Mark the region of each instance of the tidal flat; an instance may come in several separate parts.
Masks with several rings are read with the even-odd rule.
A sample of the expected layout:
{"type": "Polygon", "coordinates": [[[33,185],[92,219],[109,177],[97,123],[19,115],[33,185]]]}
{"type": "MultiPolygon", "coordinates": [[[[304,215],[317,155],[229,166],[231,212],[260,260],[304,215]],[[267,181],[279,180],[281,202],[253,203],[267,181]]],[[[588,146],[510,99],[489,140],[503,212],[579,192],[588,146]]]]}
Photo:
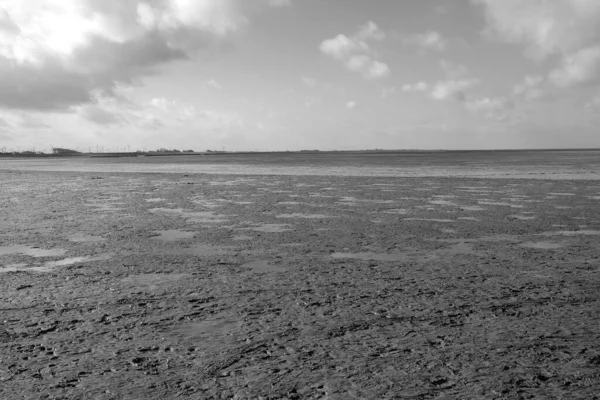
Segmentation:
{"type": "Polygon", "coordinates": [[[261,398],[284,399],[468,399],[558,398],[593,399],[600,389],[600,152],[481,153],[417,156],[325,155],[273,156],[149,157],[114,159],[0,160],[0,399],[160,399],[261,398]]]}

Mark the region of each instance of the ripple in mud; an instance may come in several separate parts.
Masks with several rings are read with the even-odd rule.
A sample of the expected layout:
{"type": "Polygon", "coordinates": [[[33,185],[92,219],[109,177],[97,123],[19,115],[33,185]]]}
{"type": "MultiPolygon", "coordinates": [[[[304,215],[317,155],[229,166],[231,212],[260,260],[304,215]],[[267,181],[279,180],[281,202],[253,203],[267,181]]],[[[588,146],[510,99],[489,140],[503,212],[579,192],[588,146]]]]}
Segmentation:
{"type": "Polygon", "coordinates": [[[507,218],[521,220],[526,221],[533,220],[537,217],[534,216],[526,215],[511,215],[507,218]]]}
{"type": "Polygon", "coordinates": [[[282,272],[286,270],[280,266],[271,264],[269,261],[261,260],[257,260],[252,262],[244,264],[241,267],[249,269],[254,273],[269,273],[282,272]]]}
{"type": "Polygon", "coordinates": [[[551,232],[543,233],[543,235],[551,236],[558,235],[568,236],[587,235],[600,235],[600,230],[579,230],[577,231],[563,231],[551,232]]]}
{"type": "Polygon", "coordinates": [[[506,202],[485,201],[484,201],[479,201],[478,203],[482,205],[489,205],[502,206],[506,206],[514,208],[521,208],[525,207],[523,205],[513,204],[506,202]]]}
{"type": "Polygon", "coordinates": [[[291,214],[282,214],[275,216],[278,218],[287,218],[306,219],[319,219],[332,218],[331,216],[319,214],[309,214],[293,213],[291,214]]]}
{"type": "Polygon", "coordinates": [[[196,232],[188,232],[177,230],[164,230],[160,231],[153,231],[159,235],[154,237],[152,239],[168,242],[172,242],[187,239],[193,238],[196,232]]]}
{"type": "Polygon", "coordinates": [[[79,243],[95,243],[100,242],[105,240],[104,238],[96,236],[81,234],[74,234],[66,237],[66,239],[72,242],[79,243]]]}
{"type": "Polygon", "coordinates": [[[121,280],[121,282],[127,285],[138,287],[142,287],[147,290],[155,290],[159,288],[164,285],[180,281],[180,280],[191,277],[189,274],[139,274],[137,275],[131,275],[121,280]]]}
{"type": "Polygon", "coordinates": [[[236,235],[231,237],[231,239],[235,241],[248,241],[254,239],[252,236],[244,235],[236,235]]]}
{"type": "Polygon", "coordinates": [[[331,254],[331,257],[335,259],[354,259],[368,261],[404,261],[408,259],[407,255],[404,253],[376,253],[372,252],[354,253],[336,253],[331,254]]]}
{"type": "Polygon", "coordinates": [[[188,223],[209,223],[211,224],[228,222],[227,217],[228,216],[216,214],[213,212],[195,212],[185,211],[181,209],[159,208],[149,209],[150,213],[156,214],[160,214],[170,216],[175,216],[183,218],[186,218],[188,223]]]}
{"type": "Polygon", "coordinates": [[[150,199],[145,199],[146,202],[153,203],[166,201],[166,199],[162,198],[148,198],[150,199]]]}
{"type": "Polygon", "coordinates": [[[292,230],[288,224],[263,224],[261,225],[256,227],[250,228],[243,228],[250,230],[259,232],[272,233],[280,233],[290,231],[292,230]]]}
{"type": "Polygon", "coordinates": [[[212,256],[229,254],[236,249],[234,246],[218,246],[205,244],[197,245],[179,250],[178,253],[183,254],[197,256],[203,256],[207,257],[212,256]]]}
{"type": "Polygon", "coordinates": [[[381,211],[382,213],[400,215],[404,215],[409,213],[410,211],[407,209],[390,209],[382,211],[381,211]]]}
{"type": "Polygon", "coordinates": [[[455,222],[454,220],[446,219],[442,219],[424,218],[404,218],[403,221],[426,221],[430,222],[447,223],[451,223],[455,222]]]}
{"type": "Polygon", "coordinates": [[[485,208],[478,206],[460,206],[461,210],[466,211],[481,211],[485,210],[485,208]]]}
{"type": "Polygon", "coordinates": [[[556,249],[564,247],[564,246],[558,243],[546,242],[525,242],[518,245],[521,247],[537,249],[556,249]]]}
{"type": "Polygon", "coordinates": [[[20,254],[33,257],[56,257],[64,255],[66,252],[66,250],[58,249],[51,249],[47,250],[35,247],[31,247],[23,245],[11,245],[13,246],[0,247],[0,256],[7,255],[16,254],[20,254]]]}

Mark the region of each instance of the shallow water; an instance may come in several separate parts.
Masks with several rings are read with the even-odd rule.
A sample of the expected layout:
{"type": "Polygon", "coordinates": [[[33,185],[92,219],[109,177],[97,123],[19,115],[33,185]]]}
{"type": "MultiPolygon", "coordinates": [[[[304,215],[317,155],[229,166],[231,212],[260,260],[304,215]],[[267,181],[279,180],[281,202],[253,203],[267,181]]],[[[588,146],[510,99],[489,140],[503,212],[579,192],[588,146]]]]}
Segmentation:
{"type": "Polygon", "coordinates": [[[0,256],[7,255],[16,254],[20,254],[33,257],[55,257],[64,255],[66,252],[66,250],[60,249],[48,249],[48,250],[35,247],[31,247],[23,245],[13,245],[11,246],[0,247],[0,256]]]}

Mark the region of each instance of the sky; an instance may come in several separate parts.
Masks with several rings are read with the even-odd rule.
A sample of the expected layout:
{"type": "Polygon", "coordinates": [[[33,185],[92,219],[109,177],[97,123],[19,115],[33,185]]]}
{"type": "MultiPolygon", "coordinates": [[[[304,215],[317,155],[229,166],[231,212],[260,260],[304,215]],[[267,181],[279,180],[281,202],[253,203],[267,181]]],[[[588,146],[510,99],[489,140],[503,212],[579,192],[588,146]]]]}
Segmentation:
{"type": "Polygon", "coordinates": [[[21,150],[49,151],[54,146],[85,151],[175,149],[240,151],[390,149],[600,148],[600,0],[25,0],[0,0],[0,151],[21,150]]]}

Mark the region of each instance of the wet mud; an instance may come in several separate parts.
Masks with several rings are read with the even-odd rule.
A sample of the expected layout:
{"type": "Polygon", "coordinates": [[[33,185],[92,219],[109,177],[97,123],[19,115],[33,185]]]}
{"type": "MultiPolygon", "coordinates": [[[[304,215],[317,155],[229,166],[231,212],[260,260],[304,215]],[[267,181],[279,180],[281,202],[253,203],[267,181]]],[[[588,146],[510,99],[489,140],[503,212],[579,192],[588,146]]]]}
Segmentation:
{"type": "Polygon", "coordinates": [[[600,393],[600,180],[532,180],[434,177],[264,176],[245,177],[193,174],[0,171],[0,399],[15,399],[593,399],[600,393]]]}

